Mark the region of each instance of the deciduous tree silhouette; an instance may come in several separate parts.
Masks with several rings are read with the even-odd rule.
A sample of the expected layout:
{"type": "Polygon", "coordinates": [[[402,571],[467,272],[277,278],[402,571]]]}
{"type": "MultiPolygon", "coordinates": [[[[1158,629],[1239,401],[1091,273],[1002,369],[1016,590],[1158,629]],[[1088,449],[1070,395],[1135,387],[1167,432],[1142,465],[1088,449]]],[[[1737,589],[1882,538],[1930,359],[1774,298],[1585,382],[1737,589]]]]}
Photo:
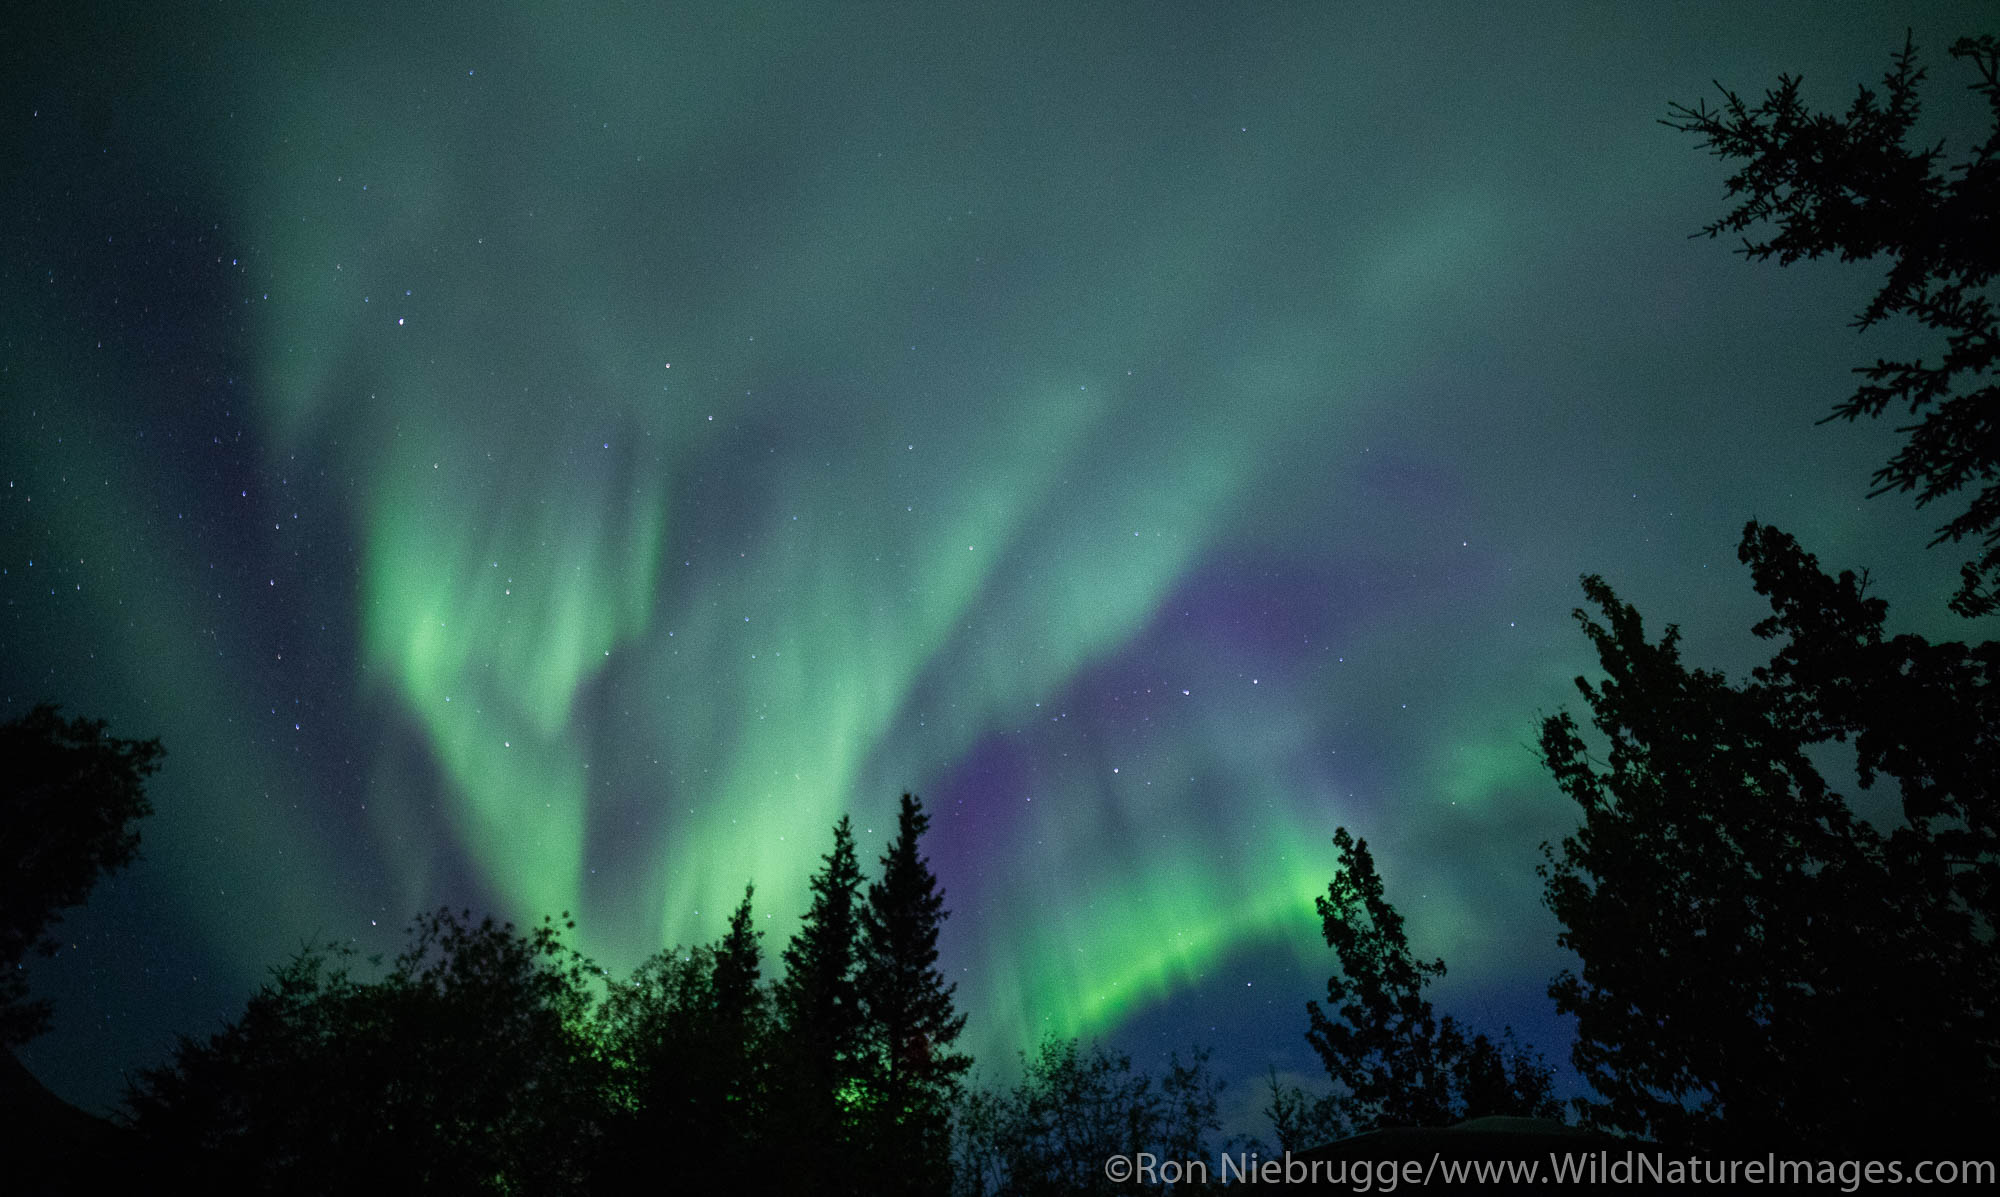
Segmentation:
{"type": "Polygon", "coordinates": [[[1331,1095],[1316,1095],[1299,1086],[1282,1082],[1274,1065],[1267,1074],[1268,1103],[1263,1110],[1280,1150],[1299,1152],[1347,1137],[1352,1133],[1352,1126],[1342,1114],[1331,1095]]]}
{"type": "Polygon", "coordinates": [[[47,1029],[50,1015],[48,1002],[28,999],[26,978],[19,966],[30,951],[53,955],[57,943],[49,931],[62,909],[82,902],[99,877],[124,867],[136,857],[140,836],[133,824],[152,812],[143,787],[165,753],[158,740],[136,741],[105,736],[105,721],[62,718],[54,704],[40,704],[18,719],[0,725],[0,1046],[21,1045],[47,1029]]]}
{"type": "Polygon", "coordinates": [[[1171,1055],[1166,1074],[1159,1078],[1134,1070],[1129,1056],[1109,1052],[1100,1045],[1048,1037],[1031,1053],[1021,1052],[1023,1079],[1008,1089],[972,1088],[965,1093],[954,1135],[955,1191],[965,1197],[1032,1197],[1155,1191],[1160,1186],[1137,1183],[1115,1184],[1105,1176],[1104,1162],[1111,1156],[1150,1153],[1158,1160],[1210,1160],[1209,1136],[1219,1129],[1218,1097],[1224,1085],[1207,1070],[1208,1051],[1199,1048],[1171,1055]]]}
{"type": "Polygon", "coordinates": [[[1356,840],[1343,826],[1333,836],[1340,863],[1326,895],[1316,899],[1324,936],[1337,955],[1339,969],[1328,978],[1326,1007],[1308,1001],[1308,1039],[1323,1061],[1337,1090],[1318,1103],[1274,1085],[1272,1115],[1282,1134],[1343,1128],[1351,1132],[1385,1125],[1442,1126],[1483,1115],[1556,1116],[1560,1109],[1551,1097],[1552,1072],[1537,1056],[1514,1044],[1510,1030],[1498,1044],[1482,1033],[1468,1035],[1452,1015],[1437,1016],[1422,991],[1446,972],[1443,960],[1419,961],[1409,951],[1401,916],[1387,900],[1365,840],[1356,840]]]}
{"type": "Polygon", "coordinates": [[[1583,966],[1551,985],[1559,1009],[1578,1018],[1577,1066],[1602,1098],[1579,1102],[1589,1122],[1670,1143],[1727,1146],[1965,1143],[2000,1112],[1995,1095],[1994,829],[1995,737],[2000,734],[2000,652],[1882,635],[1884,608],[1851,573],[1828,579],[1789,536],[1749,524],[1739,551],[1777,614],[1755,630],[1788,643],[1742,687],[1680,663],[1676,628],[1649,644],[1638,613],[1595,576],[1583,583],[1604,621],[1576,612],[1608,677],[1578,683],[1604,746],[1594,753],[1567,712],[1544,721],[1540,752],[1562,789],[1581,806],[1583,825],[1557,849],[1544,845],[1546,898],[1583,966]],[[1903,782],[1905,821],[1887,834],[1859,819],[1822,777],[1809,754],[1817,744],[1854,738],[1864,783],[1885,772],[1903,782]]]}
{"type": "Polygon", "coordinates": [[[203,1042],[183,1037],[169,1065],[142,1073],[127,1093],[132,1122],[158,1157],[179,1161],[189,1183],[236,1191],[302,1193],[396,1192],[588,1192],[604,1126],[605,1070],[584,1029],[594,968],[564,945],[551,921],[522,937],[511,927],[440,911],[414,921],[411,945],[378,982],[355,981],[344,948],[308,947],[250,999],[243,1016],[203,1042]]]}
{"type": "Polygon", "coordinates": [[[1776,257],[1781,265],[1833,253],[1845,262],[1887,257],[1886,283],[1854,322],[1862,330],[1893,316],[1908,316],[1945,335],[1944,352],[1936,362],[1882,360],[1856,369],[1867,381],[1825,419],[1875,417],[1894,405],[1911,413],[1907,443],[1874,475],[1875,493],[1917,490],[1920,507],[1970,486],[1978,488],[1967,509],[1940,527],[1932,544],[1970,539],[1984,548],[1961,569],[1962,585],[1950,605],[1967,617],[2000,610],[2000,434],[1995,433],[2000,386],[1992,377],[2000,357],[2000,319],[1986,290],[2000,268],[2000,37],[1961,38],[1949,49],[1952,58],[1970,60],[1994,124],[1964,160],[1942,167],[1943,144],[1917,148],[1908,143],[1919,113],[1918,86],[1925,76],[1908,39],[1878,92],[1862,87],[1844,117],[1810,111],[1799,98],[1800,77],[1786,76],[1754,107],[1725,89],[1720,110],[1675,104],[1666,125],[1700,135],[1713,154],[1743,163],[1726,184],[1738,206],[1702,230],[1711,237],[1773,223],[1778,231],[1763,241],[1745,238],[1740,251],[1755,261],[1776,257]]]}

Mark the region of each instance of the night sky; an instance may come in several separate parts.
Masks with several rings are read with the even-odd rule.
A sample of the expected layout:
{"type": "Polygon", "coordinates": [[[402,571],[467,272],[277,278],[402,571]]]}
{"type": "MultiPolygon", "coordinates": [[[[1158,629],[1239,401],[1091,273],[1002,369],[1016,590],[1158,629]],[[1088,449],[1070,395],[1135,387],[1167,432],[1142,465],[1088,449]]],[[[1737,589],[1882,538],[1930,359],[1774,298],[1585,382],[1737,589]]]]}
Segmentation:
{"type": "Polygon", "coordinates": [[[871,873],[906,788],[935,813],[926,847],[951,909],[942,955],[989,1075],[1042,1032],[1105,1036],[1154,1068],[1171,1045],[1210,1043],[1240,1123],[1267,1067],[1325,1080],[1302,1035],[1332,962],[1314,912],[1341,824],[1368,838],[1419,952],[1448,960],[1437,1003],[1487,1030],[1511,1021],[1567,1072],[1568,1034],[1543,991],[1566,961],[1532,869],[1575,818],[1532,752],[1538,716],[1581,707],[1570,680],[1595,664],[1570,612],[1595,571],[1660,628],[1679,621],[1689,662],[1744,672],[1760,607],[1733,549],[1750,516],[1791,531],[1830,568],[1871,566],[1897,628],[1964,638],[1945,606],[1960,555],[1922,547],[1947,514],[1865,492],[1897,441],[1889,425],[1815,427],[1864,362],[1925,340],[1846,326],[1880,281],[1879,265],[1754,265],[1691,232],[1725,211],[1724,165],[1657,120],[1722,83],[1754,96],[1792,70],[1815,105],[1842,107],[1912,30],[1929,71],[1927,131],[1962,147],[1977,111],[1947,44],[1991,24],[1988,5],[1461,5],[1390,16],[1391,5],[428,5],[402,4],[11,5],[0,39],[0,719],[47,699],[168,747],[138,863],[65,918],[61,954],[30,966],[57,1028],[20,1054],[58,1093],[100,1110],[180,1032],[214,1031],[272,966],[313,936],[393,952],[411,914],[446,901],[523,920],[571,910],[580,947],[619,974],[663,944],[714,939],[747,880],[775,958],[840,814],[850,811],[871,873]]]}

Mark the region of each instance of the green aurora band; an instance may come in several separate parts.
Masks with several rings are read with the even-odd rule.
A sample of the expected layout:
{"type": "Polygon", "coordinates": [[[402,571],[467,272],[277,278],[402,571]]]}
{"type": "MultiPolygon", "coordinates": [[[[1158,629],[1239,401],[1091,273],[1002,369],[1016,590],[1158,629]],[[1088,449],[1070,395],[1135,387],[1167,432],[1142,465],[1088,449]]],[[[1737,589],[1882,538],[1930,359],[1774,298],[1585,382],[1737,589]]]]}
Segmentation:
{"type": "MultiPolygon", "coordinates": [[[[450,827],[514,915],[577,911],[585,946],[608,961],[711,934],[747,879],[758,883],[760,911],[794,918],[832,821],[925,785],[993,729],[1029,725],[1148,624],[1220,536],[1259,513],[1249,492],[1294,437],[1348,417],[1341,356],[1314,314],[1232,330],[1224,355],[1214,354],[1215,290],[1255,278],[1265,231],[1306,181],[1248,189],[1228,166],[1231,128],[1205,128],[1201,170],[1180,150],[1120,164],[1166,195],[1146,209],[1065,216],[1061,272],[1036,262],[1035,227],[1102,184],[1066,170],[1023,180],[1010,160],[1052,148],[1019,143],[1034,116],[961,148],[924,143],[967,114],[866,90],[895,47],[846,45],[838,28],[804,34],[838,103],[803,93],[784,62],[696,52],[679,31],[507,43],[503,30],[445,49],[416,31],[356,30],[345,44],[282,40],[265,67],[272,110],[237,147],[251,259],[268,436],[278,452],[327,454],[360,489],[360,630],[369,685],[414,717],[446,783],[450,827]],[[608,67],[594,51],[624,40],[651,51],[608,67]],[[654,810],[605,812],[604,792],[641,796],[654,810]],[[893,136],[883,125],[905,101],[918,129],[893,136]]],[[[1253,936],[1295,935],[1326,875],[1306,851],[1327,829],[1285,793],[1313,729],[1250,735],[1219,686],[1188,684],[1194,748],[1094,728],[1009,801],[1027,824],[978,888],[945,870],[951,893],[1022,908],[984,921],[968,1000],[1007,1042],[1031,1022],[1063,1034],[1104,1029],[1253,936]]],[[[1420,309],[1489,230],[1476,204],[1434,206],[1359,258],[1355,288],[1420,309]]],[[[370,796],[382,852],[407,864],[409,778],[387,774],[370,796]]],[[[1055,147],[1075,160],[1131,135],[1151,97],[1135,94],[1116,124],[1055,147]]],[[[1169,673],[1206,678],[1216,663],[1187,660],[1169,673]]]]}
{"type": "MultiPolygon", "coordinates": [[[[87,398],[180,387],[116,362],[34,289],[8,288],[5,433],[74,593],[91,658],[121,664],[62,700],[168,742],[172,758],[146,848],[186,936],[250,984],[286,936],[400,921],[436,901],[490,901],[515,920],[573,911],[582,948],[620,972],[660,946],[712,938],[749,881],[774,954],[793,929],[836,818],[852,812],[870,867],[900,791],[932,803],[931,855],[953,912],[944,944],[981,1059],[1002,1060],[1036,1033],[1107,1033],[1253,953],[1290,953],[1306,983],[1271,1006],[1292,1021],[1326,969],[1314,911],[1341,822],[1370,835],[1420,944],[1465,974],[1536,984],[1553,970],[1553,925],[1532,927],[1534,844],[1566,826],[1529,747],[1535,713],[1568,701],[1587,649],[1565,618],[1585,567],[1641,597],[1698,593],[1714,628],[1739,636],[1753,608],[1725,553],[1747,510],[1659,464],[1727,450],[1681,413],[1740,384],[1704,375],[1607,418],[1605,392],[1669,370],[1630,327],[1678,319],[1691,283],[1640,289],[1600,266],[1607,242],[1678,269],[1714,178],[1649,125],[1680,76],[1585,78],[1575,104],[1619,115],[1615,139],[1566,118],[1494,135],[1492,109],[1516,84],[1484,66],[1417,106],[1403,64],[1465,60],[1530,23],[1474,5],[1432,29],[1322,8],[1189,6],[1155,29],[1109,9],[727,8],[492,7],[474,21],[389,5],[224,13],[125,32],[146,160],[184,173],[239,337],[229,413],[263,483],[183,476],[87,398]],[[178,522],[225,490],[258,539],[220,548],[178,522]],[[1588,210],[1592,241],[1559,227],[1588,210]]],[[[1834,560],[1852,559],[1855,509],[1823,500],[1825,477],[1864,478],[1878,446],[1856,438],[1837,463],[1774,452],[1832,392],[1790,376],[1741,384],[1810,395],[1741,434],[1776,516],[1834,560]]],[[[1577,43],[1642,46],[1645,30],[1604,12],[1577,43]]],[[[71,668],[53,636],[20,638],[46,677],[71,668]]]]}

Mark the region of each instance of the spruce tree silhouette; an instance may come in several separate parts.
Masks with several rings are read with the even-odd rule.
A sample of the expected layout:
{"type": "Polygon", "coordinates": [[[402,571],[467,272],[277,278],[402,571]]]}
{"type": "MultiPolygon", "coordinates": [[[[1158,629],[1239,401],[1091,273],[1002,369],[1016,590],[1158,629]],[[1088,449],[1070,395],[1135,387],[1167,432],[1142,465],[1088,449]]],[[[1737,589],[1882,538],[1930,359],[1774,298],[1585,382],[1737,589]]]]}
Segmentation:
{"type": "Polygon", "coordinates": [[[612,985],[596,1016],[602,1049],[615,1064],[612,1099],[618,1111],[599,1185],[637,1187],[670,1175],[679,1192],[734,1193],[768,1167],[764,1138],[768,1132],[767,1043],[770,1027],[770,995],[761,982],[761,933],[753,928],[753,887],[746,886],[745,897],[731,915],[725,935],[712,945],[664,950],[643,963],[629,981],[612,985]]]}
{"type": "Polygon", "coordinates": [[[1537,1055],[1516,1045],[1509,1029],[1498,1044],[1483,1033],[1468,1035],[1452,1015],[1437,1016],[1422,991],[1446,972],[1443,960],[1419,961],[1410,953],[1400,913],[1389,903],[1365,840],[1357,840],[1342,826],[1333,835],[1339,865],[1326,894],[1316,900],[1326,942],[1336,953],[1339,969],[1328,978],[1326,1006],[1308,1001],[1308,1040],[1320,1056],[1337,1090],[1318,1102],[1273,1085],[1272,1117],[1286,1135],[1367,1130],[1382,1126],[1443,1126],[1487,1114],[1555,1118],[1561,1110],[1552,1097],[1552,1072],[1537,1055]]]}
{"type": "Polygon", "coordinates": [[[1908,316],[1944,335],[1944,351],[1936,362],[1880,360],[1856,370],[1867,380],[1825,420],[1879,416],[1892,405],[1911,413],[1907,443],[1874,475],[1875,493],[1917,491],[1920,507],[1974,485],[1979,488],[1966,509],[1937,529],[1932,545],[1971,539],[1984,548],[1961,568],[1962,585],[1949,605],[1964,616],[2000,611],[2000,439],[1993,431],[2000,386],[1992,377],[2000,357],[2000,316],[1986,290],[2000,270],[2000,38],[1988,35],[1955,41],[1949,55],[1971,61],[1993,125],[1963,161],[1941,168],[1942,145],[1915,149],[1908,143],[1919,114],[1918,87],[1925,75],[1908,38],[1877,93],[1863,86],[1844,117],[1810,111],[1799,98],[1800,77],[1786,75],[1754,108],[1725,88],[1721,109],[1673,104],[1667,126],[1699,135],[1711,153],[1743,164],[1727,181],[1728,195],[1743,197],[1731,212],[1702,229],[1710,238],[1774,222],[1778,230],[1765,240],[1744,239],[1740,251],[1753,261],[1775,257],[1781,265],[1832,254],[1847,262],[1886,257],[1890,267],[1882,288],[1853,323],[1862,330],[1895,316],[1908,316]]]}
{"type": "MultiPolygon", "coordinates": [[[[1750,522],[1738,550],[1774,614],[1752,630],[1782,647],[1742,685],[1680,663],[1676,628],[1649,644],[1638,613],[1597,576],[1583,582],[1604,623],[1576,611],[1608,678],[1576,682],[1592,712],[1592,743],[1566,712],[1543,722],[1542,759],[1584,815],[1579,831],[1544,852],[1545,897],[1583,966],[1551,984],[1558,1008],[1579,1019],[1574,1062],[1598,1094],[1577,1104],[1589,1123],[1670,1143],[1743,1149],[1785,1145],[1844,1152],[1965,1148],[2000,1114],[1992,1017],[2000,981],[1991,946],[2000,876],[1994,788],[2000,776],[2000,649],[1885,635],[1886,603],[1865,597],[1866,575],[1826,576],[1790,535],[1750,522]],[[1852,743],[1859,786],[1892,776],[1902,789],[1902,820],[1863,821],[1818,772],[1828,742],[1852,743]]],[[[1709,237],[1775,223],[1769,239],[1742,242],[1749,259],[1888,259],[1885,284],[1854,322],[1860,329],[1903,315],[1945,335],[1943,356],[1859,367],[1865,382],[1826,419],[1872,417],[1895,405],[1911,411],[1907,443],[1875,476],[1876,492],[1917,490],[1920,507],[1970,486],[1983,488],[1931,541],[1983,541],[1949,605],[1966,617],[1995,611],[2000,568],[2000,443],[1991,435],[2000,331],[1987,290],[2000,263],[2000,38],[1958,40],[1951,56],[1972,62],[1993,128],[1965,160],[1940,170],[1943,147],[1910,148],[1923,72],[1908,38],[1878,92],[1863,87],[1843,117],[1808,111],[1789,75],[1754,108],[1726,90],[1721,110],[1674,105],[1668,123],[1743,166],[1726,184],[1739,205],[1703,230],[1709,237]]]]}
{"type": "Polygon", "coordinates": [[[719,1105],[718,1138],[705,1149],[729,1188],[740,1189],[747,1178],[756,1175],[762,1164],[762,1136],[767,1119],[765,1049],[770,1027],[770,994],[761,983],[763,932],[755,929],[752,913],[753,886],[746,885],[744,897],[731,916],[726,934],[715,947],[712,1016],[709,1029],[713,1055],[717,1058],[712,1100],[719,1105]]]}
{"type": "Polygon", "coordinates": [[[799,1146],[772,1161],[796,1192],[852,1192],[857,1155],[853,1141],[855,1110],[863,1075],[862,1012],[857,982],[860,927],[859,892],[862,881],[849,819],[844,815],[834,827],[834,846],[808,884],[812,898],[801,925],[782,954],[786,972],[775,988],[776,1028],[772,1078],[775,1121],[799,1146]]]}
{"type": "Polygon", "coordinates": [[[967,1020],[954,1007],[955,984],[946,983],[936,967],[938,931],[947,914],[937,882],[919,848],[929,822],[919,799],[905,792],[900,803],[896,836],[881,858],[882,880],[870,885],[862,920],[862,945],[858,986],[864,1011],[869,1068],[864,1109],[867,1146],[877,1192],[942,1193],[950,1188],[950,1111],[959,1094],[971,1057],[951,1051],[967,1020]]]}

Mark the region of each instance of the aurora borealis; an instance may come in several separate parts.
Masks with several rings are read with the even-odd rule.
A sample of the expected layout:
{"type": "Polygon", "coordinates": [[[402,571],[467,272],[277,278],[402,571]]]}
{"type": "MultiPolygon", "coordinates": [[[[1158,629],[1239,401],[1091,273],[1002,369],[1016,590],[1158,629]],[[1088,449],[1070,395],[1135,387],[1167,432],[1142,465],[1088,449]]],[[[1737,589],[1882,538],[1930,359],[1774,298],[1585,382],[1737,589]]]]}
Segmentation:
{"type": "Polygon", "coordinates": [[[265,969],[311,935],[388,948],[415,911],[447,901],[528,921],[571,910],[583,950],[620,973],[659,945],[710,939],[749,880],[775,958],[842,811],[870,868],[902,790],[925,797],[970,1048],[991,1068],[1041,1032],[1127,1037],[1137,1051],[1207,1041],[1239,1094],[1270,1066],[1309,1073],[1302,1009],[1331,965],[1313,913],[1342,823],[1369,838],[1418,949],[1452,966],[1439,1000],[1481,1026],[1512,1020],[1558,1062],[1568,1047],[1541,991],[1563,960],[1532,869],[1573,818],[1529,746],[1592,659],[1570,619],[1580,573],[1601,573],[1658,626],[1680,622],[1689,660],[1738,672],[1756,659],[1757,602],[1732,550],[1750,515],[1793,532],[1829,566],[1873,567],[1902,627],[1943,628],[1957,557],[1922,550],[1935,521],[1900,497],[1863,500],[1890,428],[1812,425],[1900,335],[1844,328],[1878,280],[1868,266],[1751,266],[1691,232],[1720,212],[1723,169],[1657,120],[1669,104],[1802,72],[1824,105],[1875,79],[1912,25],[1942,136],[1964,94],[1942,49],[1987,14],[1981,5],[1763,9],[1445,6],[1422,18],[1345,5],[331,6],[82,6],[4,20],[5,255],[0,257],[0,717],[48,699],[168,746],[140,863],[65,919],[66,951],[34,968],[58,1028],[21,1055],[58,1092],[102,1105],[128,1070],[236,1011],[265,969]]]}

